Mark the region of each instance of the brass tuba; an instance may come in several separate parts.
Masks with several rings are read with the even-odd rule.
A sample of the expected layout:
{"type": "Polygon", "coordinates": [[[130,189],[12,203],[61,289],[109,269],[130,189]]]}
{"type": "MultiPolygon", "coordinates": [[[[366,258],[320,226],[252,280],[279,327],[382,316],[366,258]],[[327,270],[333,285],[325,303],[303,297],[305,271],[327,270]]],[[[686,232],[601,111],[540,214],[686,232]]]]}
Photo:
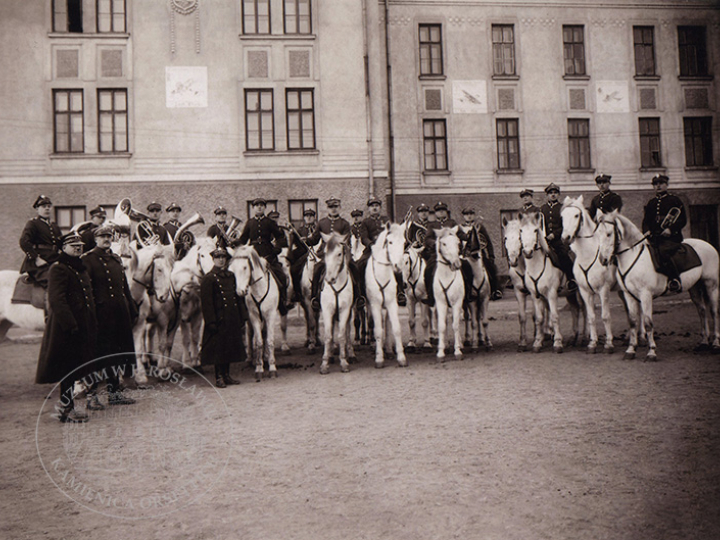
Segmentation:
{"type": "Polygon", "coordinates": [[[195,238],[193,234],[189,229],[191,227],[198,224],[204,224],[205,222],[202,216],[198,213],[196,213],[185,223],[178,229],[173,239],[173,244],[183,244],[185,250],[189,250],[195,243],[195,238]]]}
{"type": "Polygon", "coordinates": [[[130,220],[138,223],[137,228],[135,233],[135,237],[138,243],[143,246],[150,246],[160,243],[160,238],[153,230],[149,222],[149,216],[132,208],[132,204],[130,198],[125,198],[120,202],[116,208],[116,216],[118,211],[127,216],[130,220]],[[141,231],[145,239],[140,234],[141,231]]]}
{"type": "Polygon", "coordinates": [[[663,230],[672,226],[677,221],[680,216],[682,211],[679,207],[672,207],[668,212],[664,218],[660,226],[663,230]]]}
{"type": "Polygon", "coordinates": [[[225,242],[227,246],[231,246],[241,235],[241,231],[238,226],[242,223],[242,219],[232,216],[230,224],[228,226],[227,230],[223,231],[222,227],[218,227],[220,234],[225,242]]]}

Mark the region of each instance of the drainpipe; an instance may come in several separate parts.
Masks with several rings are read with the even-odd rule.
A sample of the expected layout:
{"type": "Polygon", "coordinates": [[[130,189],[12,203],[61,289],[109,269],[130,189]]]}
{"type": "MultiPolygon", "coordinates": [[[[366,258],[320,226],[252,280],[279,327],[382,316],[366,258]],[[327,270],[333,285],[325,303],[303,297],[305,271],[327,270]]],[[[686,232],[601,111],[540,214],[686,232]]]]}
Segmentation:
{"type": "Polygon", "coordinates": [[[386,67],[387,99],[388,146],[389,157],[388,172],[388,178],[390,193],[390,201],[389,216],[391,220],[395,220],[395,200],[394,177],[394,138],[392,118],[392,70],[390,60],[389,12],[388,4],[388,0],[384,0],[384,27],[385,33],[386,67]]]}
{"type": "Polygon", "coordinates": [[[366,120],[366,139],[368,158],[368,198],[374,195],[375,184],[374,175],[372,124],[372,116],[370,92],[369,52],[369,48],[368,27],[369,23],[367,15],[367,0],[362,0],[363,32],[364,71],[365,83],[365,98],[366,120]]]}

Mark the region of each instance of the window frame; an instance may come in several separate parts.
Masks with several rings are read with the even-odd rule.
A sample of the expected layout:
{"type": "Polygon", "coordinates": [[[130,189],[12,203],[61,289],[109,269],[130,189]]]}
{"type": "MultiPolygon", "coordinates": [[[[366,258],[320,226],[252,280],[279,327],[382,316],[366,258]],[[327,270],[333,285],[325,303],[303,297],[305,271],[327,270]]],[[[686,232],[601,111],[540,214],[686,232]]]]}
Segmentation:
{"type": "Polygon", "coordinates": [[[288,221],[296,227],[301,226],[304,221],[304,214],[305,210],[310,209],[314,210],[317,217],[318,213],[318,199],[288,199],[288,221]],[[292,212],[293,204],[301,204],[301,214],[298,219],[295,219],[292,212]]]}
{"type": "Polygon", "coordinates": [[[418,41],[419,77],[441,77],[445,76],[444,65],[443,36],[442,23],[420,23],[418,26],[418,41]],[[439,51],[438,55],[439,59],[439,71],[435,72],[433,66],[433,51],[439,51]],[[437,29],[439,33],[439,38],[436,42],[432,40],[432,29],[437,29]],[[423,30],[427,30],[428,34],[428,41],[423,41],[423,30]],[[429,71],[425,72],[423,67],[425,61],[429,71]],[[423,59],[423,51],[427,51],[427,59],[423,59]]]}
{"type": "Polygon", "coordinates": [[[245,88],[244,93],[245,134],[245,145],[246,151],[261,152],[268,152],[276,150],[275,140],[274,89],[270,88],[245,88]],[[263,148],[263,125],[262,121],[263,113],[267,112],[262,109],[262,94],[269,94],[271,107],[269,111],[271,118],[271,147],[267,148],[263,148]],[[248,118],[253,115],[258,115],[258,136],[259,148],[250,148],[249,125],[248,118]],[[251,93],[258,93],[258,98],[259,110],[250,111],[248,107],[248,99],[251,93]]]}
{"type": "Polygon", "coordinates": [[[662,168],[661,137],[660,124],[661,120],[660,117],[639,117],[638,122],[640,150],[641,169],[649,169],[662,168]]]}
{"type": "Polygon", "coordinates": [[[568,122],[567,126],[568,132],[568,144],[569,170],[574,171],[586,171],[592,169],[592,156],[590,140],[590,118],[568,118],[568,122]],[[570,126],[580,126],[582,125],[587,127],[587,134],[581,135],[575,134],[570,126]],[[582,163],[583,150],[586,150],[587,160],[587,164],[582,163]],[[575,166],[573,158],[576,154],[579,163],[575,166]]]}
{"type": "Polygon", "coordinates": [[[84,138],[85,134],[84,117],[84,89],[80,88],[70,88],[66,89],[52,89],[53,109],[53,153],[61,155],[74,154],[81,154],[85,152],[85,142],[84,138]],[[67,116],[68,128],[67,134],[68,138],[68,150],[58,150],[58,115],[63,116],[67,116]],[[72,150],[72,120],[73,114],[79,114],[81,119],[81,125],[82,141],[80,150],[72,150]],[[68,110],[63,112],[57,112],[57,94],[68,94],[68,110]],[[81,108],[80,112],[72,111],[72,93],[79,93],[81,98],[81,108]]]}
{"type": "Polygon", "coordinates": [[[83,0],[52,0],[51,10],[52,8],[52,32],[59,33],[83,33],[83,0]],[[65,13],[66,18],[64,28],[59,30],[58,26],[57,15],[60,13],[65,13]],[[71,11],[69,2],[73,2],[74,6],[77,10],[72,21],[70,15],[71,11]],[[60,4],[64,4],[66,10],[61,12],[56,7],[60,4]],[[71,30],[71,26],[75,26],[75,30],[71,30]]]}
{"type": "Polygon", "coordinates": [[[633,45],[635,72],[635,77],[653,77],[657,76],[657,61],[655,51],[655,26],[634,25],[632,28],[633,32],[633,45]],[[647,72],[641,72],[639,63],[645,64],[643,66],[647,72]],[[638,42],[638,31],[640,35],[640,39],[638,42]],[[649,71],[647,64],[651,64],[649,71]],[[649,43],[647,38],[649,32],[649,43]]]}
{"type": "Polygon", "coordinates": [[[425,118],[422,123],[423,157],[423,171],[427,173],[444,172],[449,171],[449,159],[447,129],[447,120],[444,118],[425,118]],[[437,125],[443,125],[443,135],[438,137],[436,129],[437,125]],[[444,166],[438,167],[438,155],[444,155],[444,166]],[[432,135],[426,135],[426,126],[432,125],[432,135]],[[432,160],[434,167],[428,167],[428,161],[429,157],[432,160]],[[428,143],[432,143],[432,152],[428,154],[428,143]],[[438,153],[438,143],[442,145],[443,153],[438,153]]]}
{"type": "Polygon", "coordinates": [[[103,154],[108,154],[129,153],[129,111],[128,92],[127,88],[97,88],[97,119],[98,123],[97,127],[98,139],[98,153],[103,154]],[[101,127],[102,122],[101,118],[108,115],[112,118],[112,150],[103,150],[102,145],[102,137],[103,133],[101,127]],[[116,129],[117,116],[125,116],[125,150],[117,149],[118,132],[116,129]],[[101,93],[110,93],[112,105],[112,110],[101,110],[101,93]],[[123,94],[125,98],[125,110],[115,110],[115,98],[116,94],[123,94]]]}
{"type": "Polygon", "coordinates": [[[312,0],[283,0],[283,30],[284,34],[293,35],[311,35],[313,30],[312,17],[312,0]],[[308,9],[308,13],[307,17],[308,23],[308,31],[304,32],[300,31],[300,23],[301,17],[299,13],[300,4],[307,3],[308,9]],[[295,31],[288,31],[288,22],[287,5],[290,3],[295,5],[295,31]]]}
{"type": "Polygon", "coordinates": [[[562,25],[563,54],[564,75],[568,77],[582,77],[587,76],[587,59],[585,43],[585,36],[584,25],[562,25]],[[582,33],[581,41],[576,41],[575,31],[579,29],[582,33]],[[566,30],[571,30],[571,41],[566,41],[566,30]],[[568,62],[572,62],[573,72],[568,72],[568,62]],[[582,62],[582,70],[580,73],[577,69],[579,60],[582,62]],[[578,51],[581,55],[581,59],[575,58],[578,51]]]}
{"type": "Polygon", "coordinates": [[[243,35],[272,35],[272,17],[271,0],[242,0],[241,6],[242,24],[242,29],[243,35]],[[267,5],[267,32],[260,32],[259,27],[260,15],[257,7],[262,4],[267,5]],[[249,31],[246,27],[246,21],[249,17],[253,17],[253,21],[255,26],[255,31],[249,31]],[[254,7],[254,15],[246,15],[246,5],[250,4],[251,2],[254,7]]]}
{"type": "Polygon", "coordinates": [[[515,37],[514,24],[491,24],[491,36],[493,60],[493,76],[517,76],[517,63],[515,51],[515,37]],[[505,65],[508,60],[505,57],[505,53],[509,51],[510,57],[509,61],[513,64],[510,72],[505,72],[505,65]],[[504,42],[505,30],[509,28],[512,34],[510,42],[504,42]],[[495,30],[499,28],[501,35],[501,41],[495,42],[495,30]],[[502,63],[502,69],[498,72],[498,62],[502,63]]]}
{"type": "Polygon", "coordinates": [[[84,205],[63,205],[59,206],[54,206],[53,210],[54,210],[55,221],[63,234],[67,234],[72,228],[74,226],[87,220],[87,207],[84,205]],[[65,221],[61,216],[61,212],[69,212],[69,226],[62,225],[65,221]],[[80,212],[83,213],[81,217],[79,216],[80,212]]]}
{"type": "Polygon", "coordinates": [[[709,63],[707,41],[707,27],[704,25],[677,25],[678,47],[679,77],[709,77],[709,63]],[[702,37],[694,42],[689,42],[687,33],[685,36],[685,43],[683,43],[683,32],[690,29],[701,29],[701,35],[695,35],[689,36],[695,39],[702,37]],[[692,63],[694,63],[694,71],[692,68],[692,63]]]}
{"type": "Polygon", "coordinates": [[[285,113],[286,121],[286,138],[287,150],[291,152],[312,150],[316,150],[316,128],[315,113],[314,88],[285,88],[285,105],[286,109],[285,113]],[[303,113],[311,112],[312,126],[312,146],[305,146],[304,141],[304,128],[303,113]],[[290,119],[293,114],[298,116],[299,129],[297,130],[299,135],[300,147],[295,147],[291,146],[291,138],[290,119]],[[304,109],[302,105],[302,100],[304,92],[309,92],[311,100],[312,109],[304,109]],[[290,108],[289,101],[289,97],[291,93],[298,93],[297,97],[298,109],[290,108]]]}
{"type": "Polygon", "coordinates": [[[96,0],[96,31],[100,34],[111,34],[118,33],[120,34],[127,33],[127,0],[96,0]],[[110,30],[101,30],[100,25],[100,16],[101,18],[100,6],[101,2],[105,2],[109,3],[109,16],[110,30]],[[122,6],[122,29],[115,29],[115,19],[114,15],[115,13],[114,8],[117,4],[122,6]]]}
{"type": "Polygon", "coordinates": [[[688,117],[683,117],[683,133],[685,152],[685,164],[687,168],[702,167],[714,167],[712,124],[713,116],[690,116],[688,117]],[[693,127],[693,122],[699,122],[700,132],[697,134],[693,128],[688,134],[688,126],[693,127]],[[702,152],[702,162],[697,163],[698,150],[702,152]],[[700,147],[697,148],[696,142],[700,141],[700,147]]]}
{"type": "Polygon", "coordinates": [[[496,118],[496,125],[497,151],[497,166],[499,171],[513,171],[521,169],[521,157],[519,129],[519,118],[496,118]],[[514,125],[515,129],[515,136],[509,135],[510,130],[508,129],[510,125],[514,125]],[[510,145],[515,140],[516,148],[516,152],[510,152],[510,145]],[[507,163],[504,167],[500,156],[506,156],[507,163]],[[517,163],[513,167],[512,160],[512,156],[516,156],[517,163]],[[501,135],[501,125],[504,125],[505,135],[501,135]]]}

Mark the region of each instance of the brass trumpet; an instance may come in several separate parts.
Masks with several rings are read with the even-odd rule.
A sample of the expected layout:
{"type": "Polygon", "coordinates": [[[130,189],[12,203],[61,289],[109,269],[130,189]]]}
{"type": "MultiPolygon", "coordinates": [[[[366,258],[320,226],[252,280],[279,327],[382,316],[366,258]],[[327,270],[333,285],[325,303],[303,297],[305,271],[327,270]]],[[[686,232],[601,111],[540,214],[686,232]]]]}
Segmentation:
{"type": "Polygon", "coordinates": [[[218,227],[220,234],[225,242],[228,246],[232,245],[241,235],[241,232],[238,226],[242,223],[242,219],[232,216],[231,221],[225,231],[220,227],[218,227]]]}

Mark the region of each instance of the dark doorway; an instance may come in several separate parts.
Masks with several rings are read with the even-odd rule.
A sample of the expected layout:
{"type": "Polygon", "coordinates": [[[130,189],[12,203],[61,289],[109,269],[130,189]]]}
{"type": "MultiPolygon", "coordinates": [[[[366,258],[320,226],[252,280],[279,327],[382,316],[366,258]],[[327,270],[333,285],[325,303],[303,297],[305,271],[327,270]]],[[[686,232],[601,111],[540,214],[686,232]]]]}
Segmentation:
{"type": "Polygon", "coordinates": [[[690,237],[704,240],[720,250],[720,243],[718,227],[718,205],[690,205],[690,237]]]}

